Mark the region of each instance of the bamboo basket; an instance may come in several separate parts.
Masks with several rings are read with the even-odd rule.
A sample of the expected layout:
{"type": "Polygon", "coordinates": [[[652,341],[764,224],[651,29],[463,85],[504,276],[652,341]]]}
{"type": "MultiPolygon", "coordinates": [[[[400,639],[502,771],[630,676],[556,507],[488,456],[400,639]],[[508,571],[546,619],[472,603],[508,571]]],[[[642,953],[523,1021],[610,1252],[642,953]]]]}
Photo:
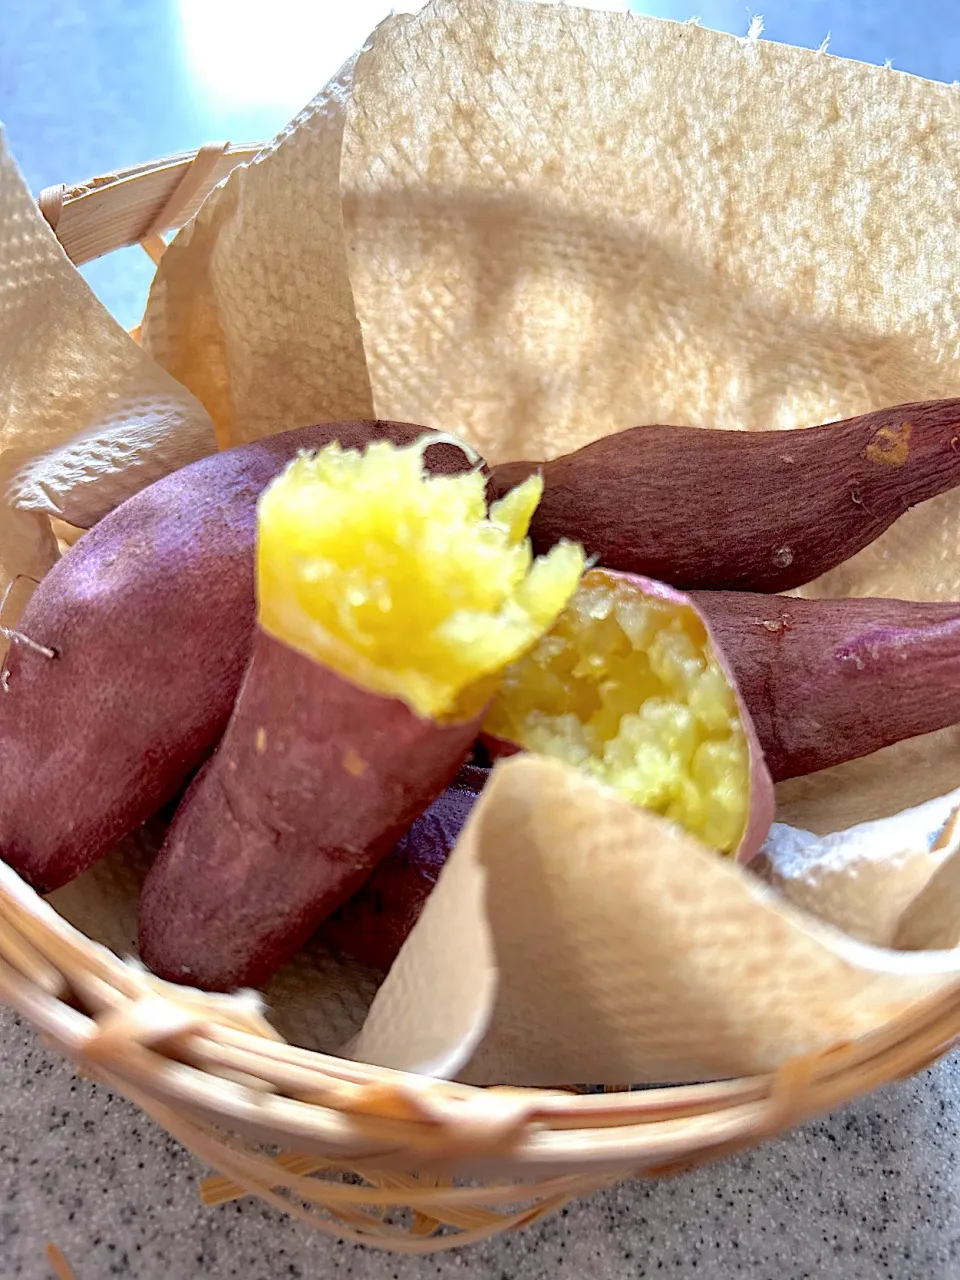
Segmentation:
{"type": "MultiPolygon", "coordinates": [[[[657,1177],[684,1170],[747,1147],[934,1061],[960,1039],[960,982],[917,1004],[868,1037],[788,1062],[775,1074],[685,1086],[587,1094],[565,1089],[478,1088],[382,1069],[286,1044],[251,1005],[238,998],[205,996],[171,986],[132,966],[76,930],[0,863],[0,995],[85,1073],[126,1095],[219,1175],[202,1183],[202,1199],[211,1206],[251,1193],[337,1237],[407,1253],[424,1253],[464,1245],[535,1221],[574,1198],[632,1176],[657,1177]]],[[[223,143],[98,178],[75,188],[47,188],[37,202],[70,258],[78,265],[123,246],[140,243],[156,262],[165,248],[163,233],[183,224],[217,183],[260,149],[223,143]]]]}

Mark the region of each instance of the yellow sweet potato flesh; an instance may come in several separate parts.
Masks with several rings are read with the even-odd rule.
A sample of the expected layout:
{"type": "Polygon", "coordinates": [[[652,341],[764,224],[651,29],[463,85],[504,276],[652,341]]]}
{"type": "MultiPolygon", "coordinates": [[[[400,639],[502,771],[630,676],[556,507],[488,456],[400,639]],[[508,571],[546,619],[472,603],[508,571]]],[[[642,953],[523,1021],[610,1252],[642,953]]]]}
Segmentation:
{"type": "Polygon", "coordinates": [[[550,631],[529,653],[509,668],[484,723],[485,732],[529,750],[559,758],[586,771],[635,805],[663,814],[712,847],[728,853],[737,849],[746,824],[749,802],[749,749],[732,688],[718,663],[704,625],[693,607],[638,591],[633,584],[590,573],[550,631]]]}
{"type": "Polygon", "coordinates": [[[468,718],[488,700],[503,667],[529,648],[552,622],[572,595],[584,566],[581,547],[564,541],[535,561],[526,533],[543,488],[539,477],[530,477],[486,511],[485,478],[479,470],[456,476],[431,476],[424,467],[424,452],[439,439],[432,435],[403,448],[379,441],[362,453],[334,445],[296,459],[262,496],[259,507],[258,564],[259,622],[264,629],[368,690],[402,699],[421,716],[439,720],[468,718]]]}

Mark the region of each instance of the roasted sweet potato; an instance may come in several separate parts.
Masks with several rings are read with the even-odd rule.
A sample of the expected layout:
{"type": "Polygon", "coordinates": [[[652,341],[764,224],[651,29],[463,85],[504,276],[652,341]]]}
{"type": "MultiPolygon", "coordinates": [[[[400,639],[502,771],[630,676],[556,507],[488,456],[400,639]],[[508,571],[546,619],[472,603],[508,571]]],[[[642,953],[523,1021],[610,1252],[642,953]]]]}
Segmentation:
{"type": "Polygon", "coordinates": [[[694,592],[692,599],[706,617],[725,654],[749,710],[771,774],[777,781],[826,768],[870,753],[899,740],[960,723],[960,604],[867,598],[810,600],[731,592],[694,592]]]}
{"type": "Polygon", "coordinates": [[[692,599],[662,584],[632,575],[597,569],[587,572],[576,594],[550,630],[534,648],[509,667],[483,724],[494,751],[498,742],[566,760],[638,806],[663,814],[712,847],[748,861],[762,842],[773,816],[773,790],[745,701],[723,653],[692,599]]]}
{"type": "Polygon", "coordinates": [[[257,564],[258,622],[253,652],[229,723],[218,749],[183,801],[142,892],[139,954],[162,977],[217,991],[261,984],[349,896],[455,776],[476,737],[479,719],[503,668],[548,628],[575,589],[583,564],[582,549],[566,542],[534,564],[525,534],[542,485],[528,480],[487,514],[482,474],[433,478],[422,469],[425,442],[403,448],[377,443],[362,454],[333,446],[296,460],[265,492],[259,503],[257,564]]]}
{"type": "Polygon", "coordinates": [[[903,405],[830,424],[797,430],[746,433],[673,426],[640,426],[597,441],[551,462],[510,462],[493,468],[489,490],[494,498],[537,470],[542,470],[546,488],[530,529],[535,549],[541,553],[561,537],[577,538],[606,567],[644,574],[685,589],[714,588],[777,592],[800,586],[841,563],[878,537],[908,508],[960,484],[960,398],[903,405]]]}
{"type": "MultiPolygon", "coordinates": [[[[39,889],[52,890],[84,870],[173,795],[213,749],[224,730],[248,658],[255,615],[253,571],[256,497],[298,451],[337,440],[354,447],[379,438],[404,443],[422,436],[424,428],[388,422],[349,422],[302,428],[212,456],[156,482],[121,505],[81,539],[38,586],[18,629],[54,657],[20,642],[11,647],[0,684],[0,856],[39,889]]],[[[464,471],[473,465],[462,450],[445,441],[428,451],[429,466],[439,471],[464,471]]]]}
{"type": "MultiPolygon", "coordinates": [[[[541,643],[510,667],[485,721],[487,750],[495,757],[524,747],[572,762],[633,802],[664,812],[709,843],[747,858],[758,848],[772,817],[772,793],[742,704],[738,705],[724,664],[695,610],[677,592],[621,574],[592,571],[541,643]]],[[[417,920],[488,773],[471,767],[421,816],[363,886],[321,926],[320,936],[346,956],[387,971],[417,920]]]]}
{"type": "Polygon", "coordinates": [[[387,971],[414,926],[488,776],[488,770],[466,765],[454,781],[412,825],[359,890],[321,925],[319,937],[342,954],[367,966],[387,971]]]}

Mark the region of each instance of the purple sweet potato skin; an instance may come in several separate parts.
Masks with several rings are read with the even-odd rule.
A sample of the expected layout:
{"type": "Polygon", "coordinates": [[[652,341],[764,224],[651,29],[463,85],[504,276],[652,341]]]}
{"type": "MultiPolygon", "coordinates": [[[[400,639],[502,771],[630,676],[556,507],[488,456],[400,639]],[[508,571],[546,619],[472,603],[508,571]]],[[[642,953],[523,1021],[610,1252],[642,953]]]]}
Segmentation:
{"type": "MultiPolygon", "coordinates": [[[[248,658],[255,620],[254,567],[256,500],[265,487],[300,449],[321,447],[334,439],[357,448],[379,437],[406,444],[426,429],[408,424],[357,421],[297,429],[203,459],[150,485],[99,522],[47,575],[34,594],[19,625],[24,635],[57,651],[54,660],[14,643],[6,661],[5,691],[0,690],[0,856],[39,890],[53,890],[86,869],[170,798],[213,749],[224,730],[248,658]]],[[[453,471],[468,469],[471,463],[455,446],[439,445],[426,454],[431,469],[453,471]]]]}
{"type": "Polygon", "coordinates": [[[633,427],[547,463],[513,462],[492,468],[490,494],[497,498],[537,468],[543,471],[546,490],[530,525],[534,547],[539,554],[563,537],[575,538],[606,567],[642,574],[685,588],[781,592],[811,581],[869,544],[910,507],[960,484],[960,398],[902,405],[831,424],[790,431],[736,432],[673,426],[633,427]]]}
{"type": "Polygon", "coordinates": [[[229,723],[219,747],[187,793],[144,884],[140,903],[139,946],[141,958],[158,976],[208,990],[226,991],[259,986],[297,951],[321,922],[354,893],[406,830],[452,781],[476,738],[479,719],[445,725],[418,718],[403,702],[366,691],[257,628],[251,658],[229,723]]]}
{"type": "Polygon", "coordinates": [[[809,600],[730,592],[695,592],[692,597],[721,645],[749,710],[771,774],[775,781],[811,773],[873,752],[895,742],[960,722],[960,603],[936,603],[867,598],[809,600]]]}
{"type": "Polygon", "coordinates": [[[360,889],[322,924],[318,937],[341,953],[359,963],[387,972],[417,920],[488,776],[489,770],[466,765],[451,785],[416,820],[360,889]]]}

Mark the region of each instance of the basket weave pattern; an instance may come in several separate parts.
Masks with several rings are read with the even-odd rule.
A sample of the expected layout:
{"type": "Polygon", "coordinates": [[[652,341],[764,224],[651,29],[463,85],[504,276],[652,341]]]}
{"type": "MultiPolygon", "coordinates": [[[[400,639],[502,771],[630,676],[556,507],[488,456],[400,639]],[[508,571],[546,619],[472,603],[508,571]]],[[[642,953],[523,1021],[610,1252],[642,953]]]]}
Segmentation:
{"type": "MultiPolygon", "coordinates": [[[[628,1176],[662,1176],[726,1155],[928,1065],[960,1039],[960,983],[918,1003],[872,1035],[784,1065],[776,1074],[707,1084],[585,1095],[570,1090],[482,1089],[400,1073],[297,1048],[281,1041],[253,1005],[176,988],[123,961],[74,929],[7,869],[0,866],[0,995],[85,1073],[124,1094],[220,1175],[202,1183],[202,1199],[211,1206],[250,1193],[341,1238],[414,1254],[449,1248],[533,1222],[569,1201],[628,1176]]],[[[108,175],[75,188],[48,188],[37,202],[73,262],[80,264],[125,245],[140,243],[156,262],[165,248],[163,233],[184,223],[219,181],[260,149],[217,143],[188,154],[108,175]]]]}

